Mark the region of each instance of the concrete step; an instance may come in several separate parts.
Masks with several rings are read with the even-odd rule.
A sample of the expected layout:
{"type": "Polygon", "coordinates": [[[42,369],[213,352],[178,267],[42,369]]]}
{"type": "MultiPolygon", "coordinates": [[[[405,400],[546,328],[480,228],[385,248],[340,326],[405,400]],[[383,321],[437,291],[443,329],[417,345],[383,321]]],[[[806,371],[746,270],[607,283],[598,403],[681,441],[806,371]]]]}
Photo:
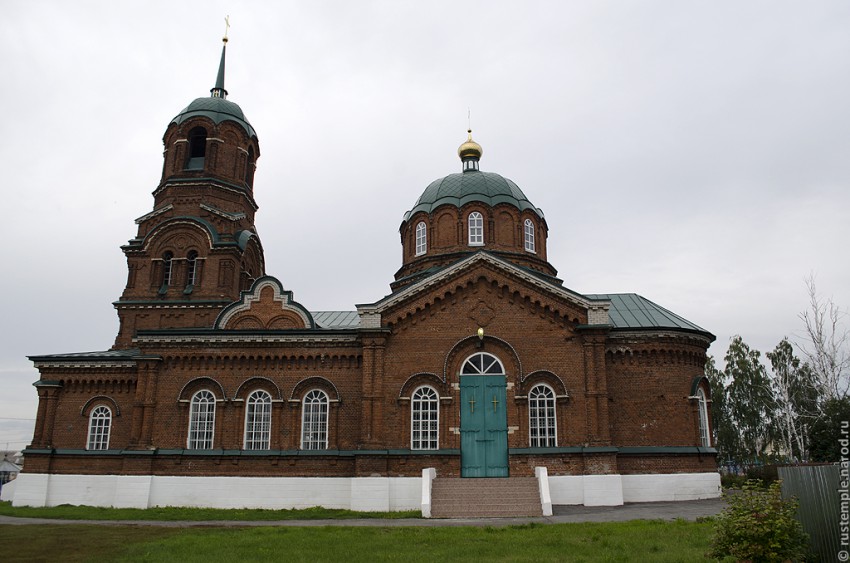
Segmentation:
{"type": "Polygon", "coordinates": [[[515,477],[513,478],[436,478],[432,484],[432,518],[499,517],[543,516],[536,477],[515,477]]]}

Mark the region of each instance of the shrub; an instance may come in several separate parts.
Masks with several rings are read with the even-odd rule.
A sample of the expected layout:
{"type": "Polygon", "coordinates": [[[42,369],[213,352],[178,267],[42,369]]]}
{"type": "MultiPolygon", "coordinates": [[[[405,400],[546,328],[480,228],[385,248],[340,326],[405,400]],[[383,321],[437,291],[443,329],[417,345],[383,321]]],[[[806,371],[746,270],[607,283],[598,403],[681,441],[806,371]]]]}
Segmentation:
{"type": "Polygon", "coordinates": [[[780,482],[774,482],[765,489],[759,481],[749,480],[744,485],[741,492],[724,495],[729,505],[715,520],[711,551],[709,555],[721,559],[730,555],[738,561],[750,561],[754,563],[769,562],[798,561],[805,558],[808,539],[800,523],[794,518],[798,505],[797,500],[785,500],[781,498],[780,482]]]}
{"type": "Polygon", "coordinates": [[[733,473],[721,474],[721,486],[725,489],[741,489],[746,481],[746,477],[740,476],[736,474],[733,473]]]}
{"type": "Polygon", "coordinates": [[[752,465],[746,469],[746,476],[747,480],[760,480],[765,485],[772,483],[778,480],[778,470],[776,465],[770,464],[765,465],[752,465]]]}

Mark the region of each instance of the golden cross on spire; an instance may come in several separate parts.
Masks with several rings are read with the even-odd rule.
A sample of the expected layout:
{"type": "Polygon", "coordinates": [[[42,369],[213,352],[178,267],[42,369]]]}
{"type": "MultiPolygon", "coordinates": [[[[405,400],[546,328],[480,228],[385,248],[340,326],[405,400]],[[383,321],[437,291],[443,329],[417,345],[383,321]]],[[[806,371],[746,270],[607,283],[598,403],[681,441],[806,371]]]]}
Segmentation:
{"type": "Polygon", "coordinates": [[[227,43],[228,39],[227,35],[228,35],[230,25],[229,22],[229,15],[228,15],[223,19],[225,20],[226,28],[225,33],[223,39],[222,39],[224,43],[227,43]]]}

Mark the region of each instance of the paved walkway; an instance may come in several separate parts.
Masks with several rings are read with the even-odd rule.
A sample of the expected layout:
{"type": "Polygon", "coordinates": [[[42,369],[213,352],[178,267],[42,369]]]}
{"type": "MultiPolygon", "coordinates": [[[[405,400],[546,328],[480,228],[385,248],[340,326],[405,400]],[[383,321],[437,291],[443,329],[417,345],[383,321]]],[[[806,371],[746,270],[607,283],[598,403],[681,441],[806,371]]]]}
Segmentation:
{"type": "Polygon", "coordinates": [[[250,521],[153,521],[131,520],[114,521],[96,520],[69,520],[0,516],[0,525],[86,524],[110,526],[208,527],[262,527],[267,526],[314,527],[319,526],[426,527],[449,526],[506,526],[533,523],[609,522],[642,519],[652,519],[673,520],[679,518],[690,520],[717,514],[725,507],[725,501],[720,498],[694,501],[634,503],[613,507],[553,506],[553,517],[525,518],[423,519],[370,519],[314,520],[250,521]]]}

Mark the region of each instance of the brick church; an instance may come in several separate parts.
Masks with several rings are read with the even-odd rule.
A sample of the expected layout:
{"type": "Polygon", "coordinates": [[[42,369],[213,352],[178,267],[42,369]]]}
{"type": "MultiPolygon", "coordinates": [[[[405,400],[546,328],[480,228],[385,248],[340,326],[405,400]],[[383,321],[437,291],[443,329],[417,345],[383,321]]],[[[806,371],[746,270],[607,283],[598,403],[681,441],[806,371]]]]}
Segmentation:
{"type": "Polygon", "coordinates": [[[705,498],[720,494],[709,424],[710,389],[702,372],[713,334],[638,294],[580,294],[565,287],[547,258],[548,221],[515,182],[481,167],[482,147],[469,135],[459,148],[459,169],[409,193],[414,204],[401,221],[402,262],[384,298],[343,311],[312,311],[281,281],[266,272],[263,247],[255,229],[255,164],[261,153],[257,132],[223,87],[226,42],[212,95],[196,99],[168,123],[164,136],[164,164],[151,211],[136,219],[137,232],[122,249],[127,259],[127,285],[115,305],[121,323],[114,345],[106,351],[30,356],[39,372],[37,423],[14,494],[14,505],[52,506],[62,503],[138,507],[165,505],[275,508],[317,506],[373,510],[422,509],[428,515],[431,483],[453,478],[469,484],[493,478],[538,478],[543,504],[617,505],[624,502],[705,498]]]}

